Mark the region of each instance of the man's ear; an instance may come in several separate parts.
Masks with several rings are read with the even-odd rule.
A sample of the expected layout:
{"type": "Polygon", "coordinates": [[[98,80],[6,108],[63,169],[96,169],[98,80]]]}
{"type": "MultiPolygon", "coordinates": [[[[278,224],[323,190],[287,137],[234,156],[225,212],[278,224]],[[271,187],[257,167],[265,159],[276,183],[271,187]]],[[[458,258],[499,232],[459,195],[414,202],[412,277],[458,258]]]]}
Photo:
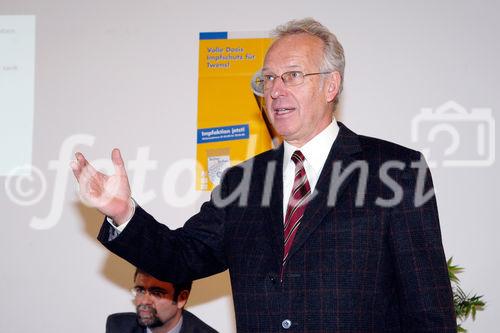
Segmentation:
{"type": "Polygon", "coordinates": [[[335,98],[338,95],[341,81],[341,76],[339,72],[335,71],[329,75],[327,80],[326,81],[327,87],[326,94],[326,98],[327,102],[332,102],[335,98]]]}
{"type": "Polygon", "coordinates": [[[186,305],[189,295],[189,291],[187,290],[182,290],[179,294],[177,298],[177,306],[180,310],[181,309],[186,305]]]}

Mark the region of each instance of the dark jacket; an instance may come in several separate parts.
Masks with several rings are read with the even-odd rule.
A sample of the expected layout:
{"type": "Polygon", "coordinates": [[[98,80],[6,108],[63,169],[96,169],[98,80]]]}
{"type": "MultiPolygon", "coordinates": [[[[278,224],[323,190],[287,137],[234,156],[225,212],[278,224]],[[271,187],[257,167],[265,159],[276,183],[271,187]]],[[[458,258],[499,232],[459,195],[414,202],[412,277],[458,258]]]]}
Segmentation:
{"type": "Polygon", "coordinates": [[[229,269],[238,332],[260,333],[267,332],[378,332],[383,333],[440,332],[457,332],[451,289],[442,243],[435,196],[419,203],[419,194],[426,194],[433,187],[430,174],[422,160],[423,169],[417,169],[412,163],[423,159],[420,153],[386,141],[358,135],[339,123],[340,131],[330,151],[316,186],[317,193],[308,204],[289,255],[282,283],[279,278],[283,253],[283,189],[282,170],[283,147],[265,152],[227,171],[220,185],[213,191],[211,200],[203,204],[199,213],[188,220],[182,229],[172,230],[157,221],[140,207],[124,231],[114,239],[110,234],[112,227],[105,221],[98,238],[108,249],[161,280],[177,282],[201,278],[229,269]],[[397,204],[384,207],[390,199],[396,199],[397,204]],[[380,172],[389,174],[392,182],[380,176],[380,172]],[[222,204],[218,198],[228,199],[222,204]]]}
{"type": "MultiPolygon", "coordinates": [[[[139,326],[136,313],[129,312],[127,313],[116,313],[108,316],[106,324],[106,333],[145,333],[147,328],[139,326]]],[[[193,314],[183,309],[183,322],[180,333],[216,333],[218,332],[206,324],[193,314]]]]}

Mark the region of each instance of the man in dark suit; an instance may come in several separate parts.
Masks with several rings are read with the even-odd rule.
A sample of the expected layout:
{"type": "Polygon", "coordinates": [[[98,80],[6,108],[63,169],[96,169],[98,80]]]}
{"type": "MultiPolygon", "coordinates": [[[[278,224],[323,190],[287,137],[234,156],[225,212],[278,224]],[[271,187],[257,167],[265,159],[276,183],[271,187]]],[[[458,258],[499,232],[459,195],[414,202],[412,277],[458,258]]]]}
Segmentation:
{"type": "Polygon", "coordinates": [[[285,142],[277,149],[266,152],[228,170],[208,201],[202,205],[200,212],[187,221],[182,229],[172,230],[158,222],[131,199],[124,163],[117,148],[111,152],[116,174],[110,177],[98,172],[78,152],[72,168],[80,184],[81,195],[108,217],[97,237],[108,249],[159,278],[174,281],[201,278],[229,269],[238,332],[431,332],[456,332],[456,327],[451,290],[441,238],[436,202],[428,169],[419,153],[392,143],[355,134],[332,116],[343,84],[344,58],[342,46],[328,29],[311,19],[290,22],[277,28],[274,41],[266,55],[261,75],[256,82],[265,97],[268,118],[285,142]]]}
{"type": "Polygon", "coordinates": [[[106,323],[106,333],[218,333],[212,328],[191,313],[184,309],[190,293],[192,282],[177,284],[173,284],[165,281],[161,281],[142,271],[136,270],[134,277],[135,284],[131,291],[134,296],[134,303],[136,306],[136,313],[117,313],[109,316],[106,323]]]}

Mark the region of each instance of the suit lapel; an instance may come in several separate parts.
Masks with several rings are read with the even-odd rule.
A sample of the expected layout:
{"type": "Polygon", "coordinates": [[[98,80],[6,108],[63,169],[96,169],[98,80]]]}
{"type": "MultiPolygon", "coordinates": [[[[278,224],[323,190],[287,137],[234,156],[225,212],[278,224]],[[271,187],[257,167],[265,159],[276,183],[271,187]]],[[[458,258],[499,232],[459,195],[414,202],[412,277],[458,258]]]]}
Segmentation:
{"type": "Polygon", "coordinates": [[[267,233],[271,247],[274,253],[273,258],[277,258],[276,264],[281,265],[281,259],[283,255],[284,240],[283,231],[283,157],[284,149],[282,144],[275,152],[274,158],[269,161],[275,163],[273,182],[270,195],[270,205],[265,209],[269,218],[266,223],[269,232],[267,233]]]}
{"type": "MultiPolygon", "coordinates": [[[[317,228],[322,223],[325,216],[330,210],[334,208],[332,205],[328,206],[329,193],[333,167],[334,163],[341,163],[341,172],[353,162],[356,161],[353,155],[362,150],[357,135],[339,122],[339,134],[332,146],[317,183],[314,194],[306,209],[289,254],[289,258],[300,249],[309,237],[317,228]]],[[[349,175],[341,184],[337,192],[337,198],[340,198],[347,185],[354,179],[356,179],[356,172],[349,175]]]]}

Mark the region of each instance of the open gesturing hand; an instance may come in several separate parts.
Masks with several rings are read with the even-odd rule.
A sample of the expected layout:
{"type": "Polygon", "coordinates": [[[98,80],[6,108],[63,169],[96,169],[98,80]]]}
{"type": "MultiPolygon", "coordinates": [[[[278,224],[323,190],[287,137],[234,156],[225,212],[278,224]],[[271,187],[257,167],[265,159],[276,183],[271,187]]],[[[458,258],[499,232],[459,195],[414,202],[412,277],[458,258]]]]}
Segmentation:
{"type": "Polygon", "coordinates": [[[86,205],[97,208],[101,213],[112,218],[115,224],[119,225],[127,221],[133,213],[134,209],[131,199],[131,192],[129,183],[123,160],[119,150],[115,148],[112,152],[112,161],[115,171],[115,175],[107,175],[96,170],[85,158],[82,153],[75,153],[76,160],[71,163],[71,167],[76,178],[79,184],[79,190],[81,199],[86,205]]]}

